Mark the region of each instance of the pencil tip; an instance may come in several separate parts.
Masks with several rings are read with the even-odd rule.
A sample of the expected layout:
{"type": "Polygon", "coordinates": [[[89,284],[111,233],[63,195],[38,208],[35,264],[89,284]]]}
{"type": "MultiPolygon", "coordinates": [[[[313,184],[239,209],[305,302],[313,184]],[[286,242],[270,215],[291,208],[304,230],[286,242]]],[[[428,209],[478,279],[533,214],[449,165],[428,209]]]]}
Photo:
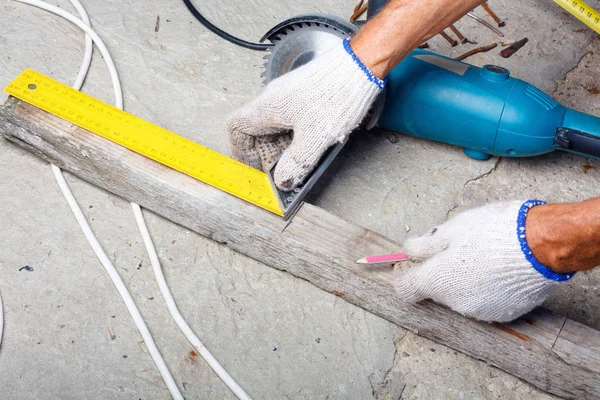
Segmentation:
{"type": "Polygon", "coordinates": [[[367,264],[367,258],[363,258],[358,260],[354,263],[359,264],[367,264]]]}

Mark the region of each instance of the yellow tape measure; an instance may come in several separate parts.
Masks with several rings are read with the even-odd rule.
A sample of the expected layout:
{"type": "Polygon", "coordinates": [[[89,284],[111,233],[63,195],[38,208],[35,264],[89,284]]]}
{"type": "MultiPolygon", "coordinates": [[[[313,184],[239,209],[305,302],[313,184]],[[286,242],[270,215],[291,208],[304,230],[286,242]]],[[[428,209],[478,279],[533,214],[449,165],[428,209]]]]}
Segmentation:
{"type": "Polygon", "coordinates": [[[138,153],[278,215],[284,216],[266,174],[142,119],[123,111],[30,69],[26,69],[4,89],[9,94],[98,135],[138,153]]]}
{"type": "Polygon", "coordinates": [[[600,13],[587,4],[583,1],[579,0],[553,0],[558,4],[596,32],[600,34],[600,13]]]}

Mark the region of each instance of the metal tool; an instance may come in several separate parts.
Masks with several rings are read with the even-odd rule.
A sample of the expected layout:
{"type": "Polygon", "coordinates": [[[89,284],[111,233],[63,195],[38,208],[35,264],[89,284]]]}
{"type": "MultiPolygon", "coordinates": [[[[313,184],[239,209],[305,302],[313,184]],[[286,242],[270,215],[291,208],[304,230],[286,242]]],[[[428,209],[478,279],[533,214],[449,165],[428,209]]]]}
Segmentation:
{"type": "Polygon", "coordinates": [[[316,168],[302,185],[291,191],[284,191],[275,186],[274,173],[277,163],[272,166],[267,173],[273,190],[277,194],[279,205],[283,212],[284,221],[290,219],[301,206],[303,201],[306,196],[343,148],[348,140],[331,147],[325,154],[316,168]]]}
{"type": "Polygon", "coordinates": [[[458,42],[451,37],[447,34],[446,34],[444,30],[443,30],[439,32],[439,35],[443,37],[451,46],[452,47],[454,47],[458,45],[458,42]]]}
{"type": "Polygon", "coordinates": [[[466,15],[483,25],[501,37],[504,37],[504,34],[499,30],[493,26],[483,19],[479,17],[471,12],[470,12],[466,14],[466,15]]]}
{"type": "Polygon", "coordinates": [[[469,43],[476,44],[476,43],[469,41],[458,29],[454,24],[451,24],[449,27],[452,31],[457,37],[461,42],[463,44],[469,43]]]}
{"type": "Polygon", "coordinates": [[[283,210],[279,207],[277,198],[272,189],[266,174],[228,157],[110,105],[32,70],[27,69],[8,85],[5,89],[9,94],[122,146],[138,153],[278,215],[284,216],[283,210]]]}
{"type": "Polygon", "coordinates": [[[496,22],[498,27],[503,27],[506,25],[505,21],[501,20],[491,9],[487,4],[488,3],[483,3],[481,6],[492,18],[496,22]]]}

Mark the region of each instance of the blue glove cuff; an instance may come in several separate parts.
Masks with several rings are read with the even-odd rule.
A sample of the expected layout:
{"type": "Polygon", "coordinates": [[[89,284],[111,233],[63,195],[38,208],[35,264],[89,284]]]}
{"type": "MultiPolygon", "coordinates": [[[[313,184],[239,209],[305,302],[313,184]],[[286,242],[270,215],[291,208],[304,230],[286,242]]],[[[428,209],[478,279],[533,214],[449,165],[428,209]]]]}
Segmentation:
{"type": "Polygon", "coordinates": [[[527,200],[521,207],[518,213],[517,226],[517,234],[521,249],[526,258],[535,270],[548,279],[559,282],[566,281],[572,278],[575,274],[574,272],[565,274],[557,273],[539,262],[533,254],[526,240],[526,232],[525,223],[527,214],[530,208],[547,203],[545,201],[537,200],[527,200]]]}
{"type": "Polygon", "coordinates": [[[366,75],[369,80],[377,85],[382,90],[385,86],[388,78],[383,79],[383,80],[375,76],[370,70],[356,55],[350,46],[350,39],[345,37],[343,44],[345,51],[351,56],[353,60],[366,75]]]}

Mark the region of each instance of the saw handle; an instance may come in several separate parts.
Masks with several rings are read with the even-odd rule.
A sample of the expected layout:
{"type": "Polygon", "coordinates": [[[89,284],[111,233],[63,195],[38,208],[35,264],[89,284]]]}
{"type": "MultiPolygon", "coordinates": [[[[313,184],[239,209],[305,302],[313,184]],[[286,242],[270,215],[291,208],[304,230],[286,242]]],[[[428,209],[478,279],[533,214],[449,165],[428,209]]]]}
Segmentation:
{"type": "Polygon", "coordinates": [[[554,142],[557,147],[562,150],[579,154],[600,158],[600,118],[571,109],[566,109],[563,120],[563,126],[557,130],[554,142]]]}

